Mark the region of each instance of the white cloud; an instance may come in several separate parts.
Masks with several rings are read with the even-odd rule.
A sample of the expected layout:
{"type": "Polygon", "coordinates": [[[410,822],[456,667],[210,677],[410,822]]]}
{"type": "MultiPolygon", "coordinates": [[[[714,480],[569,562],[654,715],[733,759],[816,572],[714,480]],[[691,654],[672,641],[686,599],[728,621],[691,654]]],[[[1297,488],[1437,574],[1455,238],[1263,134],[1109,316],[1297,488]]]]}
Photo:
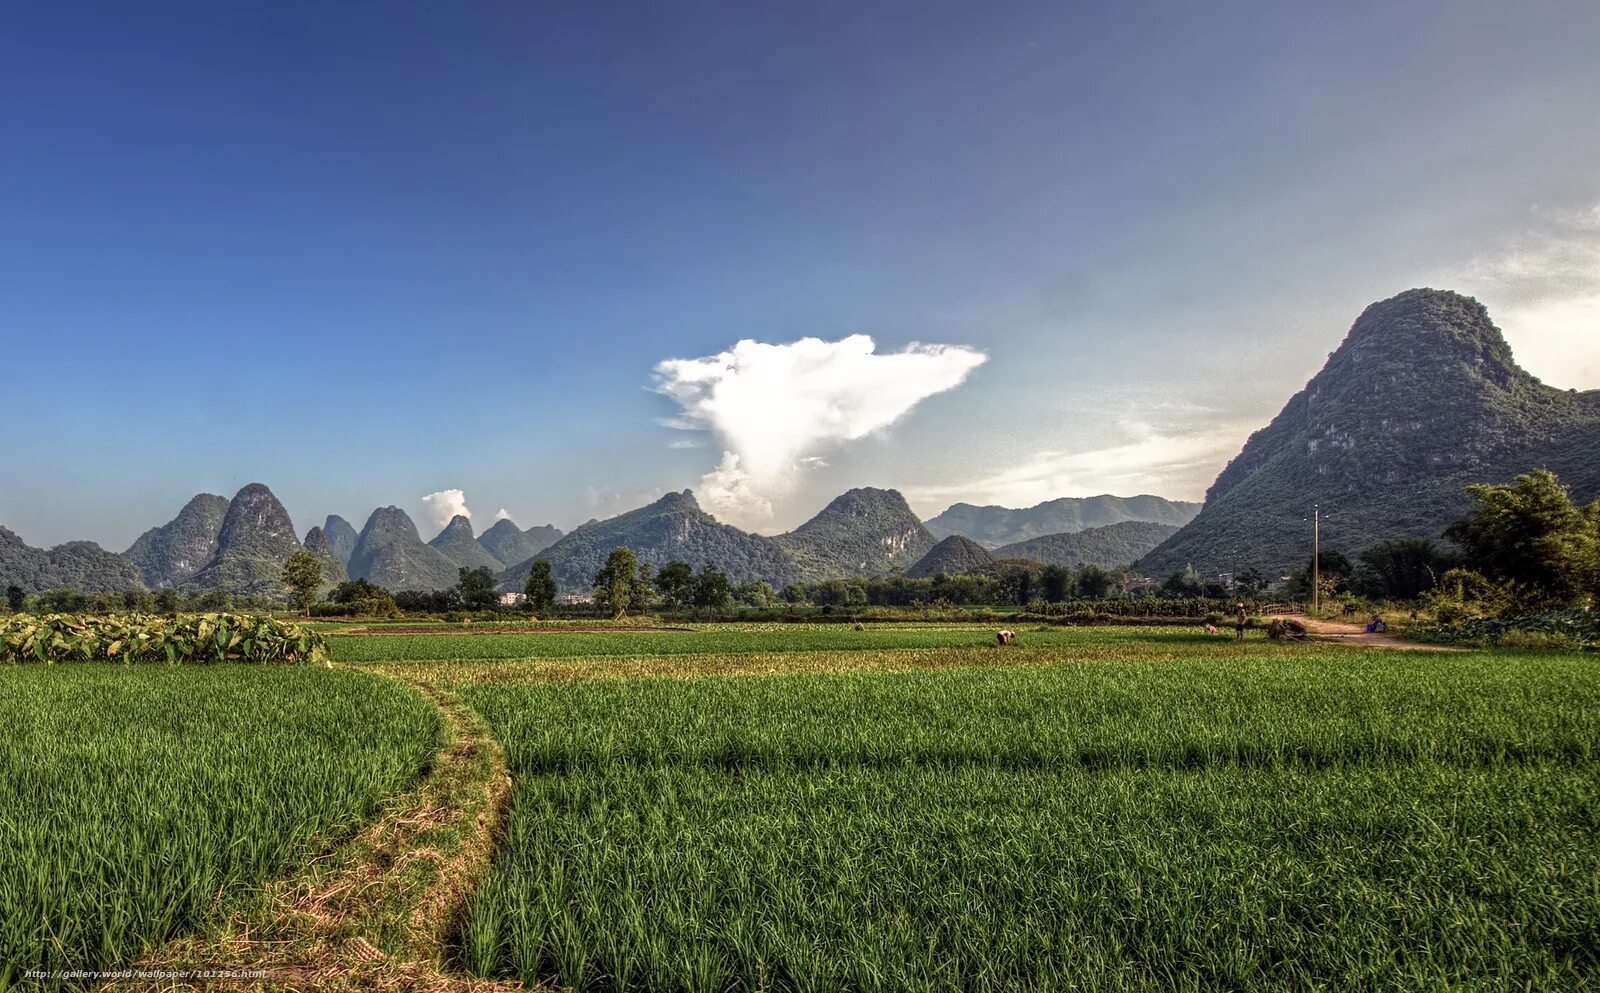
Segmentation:
{"type": "Polygon", "coordinates": [[[463,489],[446,489],[423,496],[420,500],[422,518],[441,530],[453,517],[459,515],[471,519],[471,513],[466,504],[463,489]]]}
{"type": "Polygon", "coordinates": [[[1144,422],[1124,421],[1120,426],[1128,440],[1093,450],[1075,452],[1045,451],[1010,465],[1000,466],[986,476],[958,483],[908,487],[905,494],[921,513],[932,515],[957,502],[1023,507],[1064,496],[1157,494],[1172,499],[1199,499],[1228,459],[1238,452],[1253,426],[1242,423],[1213,423],[1187,430],[1183,425],[1160,429],[1144,422]]]}
{"type": "Polygon", "coordinates": [[[982,352],[963,346],[911,344],[902,351],[879,354],[870,336],[857,334],[832,342],[810,337],[786,344],[771,344],[745,339],[723,353],[697,359],[667,359],[656,366],[657,390],[679,402],[682,413],[661,423],[679,429],[712,431],[725,449],[720,465],[702,479],[703,498],[716,513],[751,526],[771,516],[771,498],[790,489],[801,466],[820,462],[814,451],[821,446],[859,439],[893,424],[925,398],[954,388],[987,359],[982,352]]]}
{"type": "Polygon", "coordinates": [[[494,521],[507,520],[511,519],[511,514],[506,508],[502,507],[495,513],[494,521]]]}
{"type": "Polygon", "coordinates": [[[701,442],[690,439],[680,439],[670,442],[668,447],[675,450],[696,449],[705,447],[701,442]]]}
{"type": "Polygon", "coordinates": [[[1485,301],[1495,322],[1504,330],[1519,363],[1544,380],[1563,387],[1592,388],[1600,385],[1600,203],[1580,211],[1535,210],[1530,229],[1469,261],[1462,272],[1449,277],[1485,301]]]}

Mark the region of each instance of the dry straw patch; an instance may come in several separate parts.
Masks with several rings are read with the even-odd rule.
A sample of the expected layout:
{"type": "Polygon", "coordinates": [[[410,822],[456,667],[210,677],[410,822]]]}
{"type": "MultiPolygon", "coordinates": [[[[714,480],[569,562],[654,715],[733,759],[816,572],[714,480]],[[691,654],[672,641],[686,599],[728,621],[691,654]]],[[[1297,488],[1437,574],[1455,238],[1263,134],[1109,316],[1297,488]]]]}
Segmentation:
{"type": "Polygon", "coordinates": [[[486,991],[524,989],[521,983],[480,979],[458,974],[448,954],[468,897],[487,871],[511,793],[504,756],[479,716],[451,693],[429,684],[416,684],[442,710],[447,740],[416,790],[392,802],[382,815],[342,846],[313,860],[300,875],[269,887],[253,905],[235,915],[213,933],[174,941],[137,967],[141,972],[242,972],[248,976],[119,981],[112,988],[172,991],[238,986],[284,991],[345,990],[486,991]]]}

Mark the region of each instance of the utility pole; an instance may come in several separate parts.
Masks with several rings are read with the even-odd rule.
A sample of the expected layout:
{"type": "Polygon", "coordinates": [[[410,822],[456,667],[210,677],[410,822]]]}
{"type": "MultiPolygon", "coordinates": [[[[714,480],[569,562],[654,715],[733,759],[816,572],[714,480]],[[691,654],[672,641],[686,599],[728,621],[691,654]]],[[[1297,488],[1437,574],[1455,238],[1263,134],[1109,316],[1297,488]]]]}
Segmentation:
{"type": "Polygon", "coordinates": [[[1312,613],[1314,614],[1318,611],[1320,604],[1320,512],[1319,505],[1314,504],[1313,525],[1313,554],[1312,571],[1313,575],[1312,604],[1312,613]]]}

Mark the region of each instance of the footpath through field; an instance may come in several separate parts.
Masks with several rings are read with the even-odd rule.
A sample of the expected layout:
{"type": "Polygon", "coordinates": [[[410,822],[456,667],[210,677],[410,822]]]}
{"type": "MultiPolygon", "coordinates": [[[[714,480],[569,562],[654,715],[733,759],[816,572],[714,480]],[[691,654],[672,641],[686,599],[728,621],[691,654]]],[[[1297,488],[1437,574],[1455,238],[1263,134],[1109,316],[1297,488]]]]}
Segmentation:
{"type": "Polygon", "coordinates": [[[1387,633],[1368,632],[1364,624],[1318,619],[1302,614],[1276,615],[1272,619],[1294,619],[1305,625],[1310,635],[1318,640],[1404,650],[1450,652],[1463,650],[1454,646],[1437,645],[1406,640],[1387,633]]]}

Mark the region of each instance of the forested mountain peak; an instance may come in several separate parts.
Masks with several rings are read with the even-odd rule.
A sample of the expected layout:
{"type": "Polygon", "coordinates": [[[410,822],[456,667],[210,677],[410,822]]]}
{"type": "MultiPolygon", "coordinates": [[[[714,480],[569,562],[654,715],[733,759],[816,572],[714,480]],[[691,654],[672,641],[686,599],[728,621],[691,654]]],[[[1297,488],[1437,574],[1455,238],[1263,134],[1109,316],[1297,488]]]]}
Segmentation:
{"type": "Polygon", "coordinates": [[[281,576],[282,566],[301,546],[288,513],[268,487],[260,483],[251,483],[240,489],[229,503],[218,535],[216,550],[211,559],[185,584],[202,589],[217,589],[250,594],[276,594],[282,591],[281,576]]]}
{"type": "Polygon", "coordinates": [[[363,579],[391,590],[427,590],[451,588],[459,581],[458,567],[447,556],[423,542],[413,521],[405,511],[393,505],[374,509],[360,533],[348,567],[351,579],[363,579]]]}
{"type": "Polygon", "coordinates": [[[1353,555],[1382,539],[1413,537],[1434,538],[1468,508],[1464,487],[1472,482],[1503,482],[1533,467],[1550,467],[1583,499],[1600,493],[1600,405],[1596,394],[1553,389],[1518,367],[1504,338],[1478,300],[1448,291],[1416,288],[1367,307],[1323,367],[1266,427],[1254,433],[1211,486],[1201,515],[1141,561],[1141,568],[1159,574],[1192,564],[1204,571],[1253,566],[1275,574],[1304,559],[1309,526],[1304,523],[1314,503],[1328,515],[1324,545],[1353,555]]]}
{"type": "Polygon", "coordinates": [[[462,515],[456,515],[428,544],[443,554],[459,567],[474,568],[487,568],[492,572],[499,572],[504,566],[477,541],[469,519],[462,515]]]}
{"type": "Polygon", "coordinates": [[[190,499],[171,522],[145,531],[124,554],[138,569],[146,585],[153,589],[180,585],[207,565],[216,552],[223,522],[229,506],[228,498],[215,494],[201,493],[190,499]]]}

